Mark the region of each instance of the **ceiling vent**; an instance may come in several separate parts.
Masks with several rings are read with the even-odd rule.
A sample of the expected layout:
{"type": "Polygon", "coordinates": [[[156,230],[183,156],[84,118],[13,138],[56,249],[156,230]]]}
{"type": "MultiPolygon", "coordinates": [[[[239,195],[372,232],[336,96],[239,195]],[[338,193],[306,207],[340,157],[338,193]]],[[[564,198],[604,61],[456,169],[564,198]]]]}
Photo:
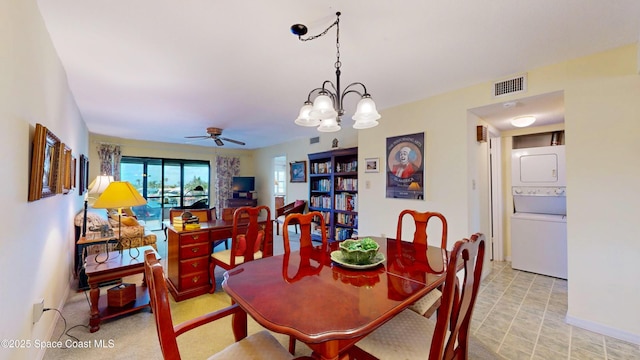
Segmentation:
{"type": "Polygon", "coordinates": [[[320,143],[318,142],[320,141],[319,137],[313,137],[311,138],[310,139],[310,144],[320,143]]]}
{"type": "Polygon", "coordinates": [[[504,80],[493,82],[493,97],[497,97],[519,93],[526,92],[527,88],[527,74],[523,74],[515,77],[504,80]]]}

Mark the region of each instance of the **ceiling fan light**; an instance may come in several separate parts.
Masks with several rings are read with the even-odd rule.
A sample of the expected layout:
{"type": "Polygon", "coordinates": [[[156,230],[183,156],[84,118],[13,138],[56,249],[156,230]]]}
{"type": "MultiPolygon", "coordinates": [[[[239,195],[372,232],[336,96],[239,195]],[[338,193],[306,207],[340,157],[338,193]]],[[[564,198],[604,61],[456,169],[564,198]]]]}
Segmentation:
{"type": "Polygon", "coordinates": [[[317,96],[313,103],[313,109],[311,110],[309,115],[313,118],[315,118],[323,120],[333,118],[337,118],[338,114],[334,107],[332,99],[327,95],[322,94],[317,96]]]}
{"type": "Polygon", "coordinates": [[[310,117],[310,113],[313,107],[311,102],[307,101],[300,110],[298,117],[295,121],[295,124],[302,126],[316,126],[320,125],[320,119],[310,117]]]}
{"type": "Polygon", "coordinates": [[[317,130],[321,132],[335,132],[341,130],[341,126],[338,123],[335,117],[331,118],[327,118],[322,120],[320,125],[317,130]]]}
{"type": "Polygon", "coordinates": [[[516,127],[526,127],[532,125],[536,120],[537,119],[533,116],[523,116],[519,117],[516,117],[511,120],[511,124],[516,127]]]}

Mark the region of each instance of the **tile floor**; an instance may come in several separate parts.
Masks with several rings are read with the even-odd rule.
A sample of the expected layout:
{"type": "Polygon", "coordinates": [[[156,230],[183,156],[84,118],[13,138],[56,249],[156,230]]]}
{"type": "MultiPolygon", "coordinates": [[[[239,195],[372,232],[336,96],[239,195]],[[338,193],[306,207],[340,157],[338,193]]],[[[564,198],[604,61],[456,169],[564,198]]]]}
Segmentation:
{"type": "Polygon", "coordinates": [[[514,359],[640,359],[640,346],[588,331],[566,324],[564,320],[567,308],[567,281],[560,279],[514,270],[508,262],[492,262],[492,272],[483,280],[474,311],[472,323],[472,332],[484,343],[504,357],[514,359]]]}

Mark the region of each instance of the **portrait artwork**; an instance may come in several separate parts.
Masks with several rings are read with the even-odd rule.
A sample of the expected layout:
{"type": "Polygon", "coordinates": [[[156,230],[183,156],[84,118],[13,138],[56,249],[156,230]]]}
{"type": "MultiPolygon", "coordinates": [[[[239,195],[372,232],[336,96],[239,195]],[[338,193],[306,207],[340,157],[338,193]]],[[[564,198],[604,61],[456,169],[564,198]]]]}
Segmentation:
{"type": "Polygon", "coordinates": [[[391,198],[420,199],[424,199],[424,133],[413,134],[387,138],[386,150],[387,154],[387,165],[386,170],[387,174],[386,197],[391,198]]]}

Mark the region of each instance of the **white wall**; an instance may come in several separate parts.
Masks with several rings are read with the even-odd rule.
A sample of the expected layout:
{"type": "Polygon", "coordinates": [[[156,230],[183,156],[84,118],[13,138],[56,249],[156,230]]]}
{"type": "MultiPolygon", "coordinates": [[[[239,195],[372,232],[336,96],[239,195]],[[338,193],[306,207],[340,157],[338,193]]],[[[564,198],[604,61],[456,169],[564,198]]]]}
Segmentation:
{"type": "MultiPolygon", "coordinates": [[[[72,219],[82,206],[82,199],[75,190],[66,195],[60,194],[33,202],[27,202],[29,179],[31,147],[36,122],[48,128],[72,149],[74,158],[87,151],[87,129],[79,114],[67,85],[65,73],[53,48],[35,1],[10,0],[0,2],[0,120],[4,128],[0,133],[0,151],[2,155],[2,184],[0,194],[2,205],[3,229],[0,241],[0,271],[1,305],[0,339],[13,339],[29,341],[49,339],[57,316],[54,311],[45,312],[39,323],[32,324],[32,305],[37,298],[45,298],[45,307],[58,308],[63,304],[70,286],[74,245],[72,219]]],[[[20,350],[0,349],[0,359],[33,359],[39,356],[38,349],[33,348],[20,350]]]]}

